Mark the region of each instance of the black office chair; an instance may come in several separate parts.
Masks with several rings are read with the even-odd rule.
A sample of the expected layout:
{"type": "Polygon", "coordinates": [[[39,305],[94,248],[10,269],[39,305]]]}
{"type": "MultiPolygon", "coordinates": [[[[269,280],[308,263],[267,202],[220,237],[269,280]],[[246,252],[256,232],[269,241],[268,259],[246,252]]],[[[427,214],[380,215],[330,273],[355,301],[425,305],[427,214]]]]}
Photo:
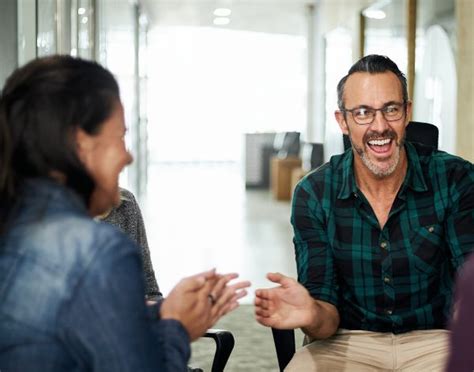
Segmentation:
{"type": "Polygon", "coordinates": [[[276,134],[273,145],[273,151],[279,159],[284,159],[290,156],[298,156],[300,151],[300,132],[282,132],[276,134]]]}
{"type": "MultiPolygon", "coordinates": [[[[272,328],[272,333],[276,351],[280,371],[283,371],[290,361],[296,350],[294,330],[283,330],[272,328]]],[[[420,143],[437,149],[438,147],[439,132],[436,126],[428,123],[411,121],[406,128],[406,141],[420,143]]],[[[344,147],[344,151],[351,147],[350,139],[347,135],[343,135],[344,147]]]]}
{"type": "Polygon", "coordinates": [[[300,155],[302,162],[302,169],[306,172],[313,170],[322,165],[324,161],[323,143],[318,143],[304,142],[301,144],[300,155]]]}
{"type": "MultiPolygon", "coordinates": [[[[216,348],[211,369],[211,372],[223,372],[232,351],[235,343],[234,338],[231,332],[229,331],[217,329],[208,329],[203,337],[210,338],[214,340],[216,344],[216,348]]],[[[193,372],[199,372],[203,370],[198,368],[193,368],[193,372]]]]}

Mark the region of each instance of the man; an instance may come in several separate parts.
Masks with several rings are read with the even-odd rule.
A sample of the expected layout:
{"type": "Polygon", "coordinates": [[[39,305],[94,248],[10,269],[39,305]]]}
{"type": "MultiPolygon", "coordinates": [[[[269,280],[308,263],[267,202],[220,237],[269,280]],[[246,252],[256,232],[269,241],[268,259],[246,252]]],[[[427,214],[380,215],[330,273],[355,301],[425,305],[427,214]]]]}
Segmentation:
{"type": "Polygon", "coordinates": [[[446,325],[450,312],[454,274],[474,246],[474,168],[471,163],[435,149],[405,141],[405,129],[412,111],[412,104],[408,99],[406,78],[393,61],[386,57],[371,54],[357,62],[338,85],[338,111],[334,114],[343,133],[350,137],[352,148],[304,178],[296,188],[293,199],[292,218],[299,283],[280,274],[268,274],[269,279],[281,286],[256,291],[256,318],[263,325],[284,329],[301,328],[312,343],[298,350],[288,367],[288,371],[365,371],[388,370],[438,371],[443,369],[448,348],[446,325]]]}

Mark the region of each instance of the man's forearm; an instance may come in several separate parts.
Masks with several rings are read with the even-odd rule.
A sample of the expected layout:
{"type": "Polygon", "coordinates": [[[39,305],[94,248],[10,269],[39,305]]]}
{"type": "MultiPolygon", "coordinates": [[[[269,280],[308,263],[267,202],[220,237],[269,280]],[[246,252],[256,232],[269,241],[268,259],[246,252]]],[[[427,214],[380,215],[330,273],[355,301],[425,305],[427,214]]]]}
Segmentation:
{"type": "Polygon", "coordinates": [[[311,338],[316,339],[324,339],[329,337],[333,335],[338,329],[340,320],[338,311],[336,307],[330,303],[318,300],[314,300],[313,309],[313,320],[311,324],[305,327],[302,327],[303,332],[311,338]]]}

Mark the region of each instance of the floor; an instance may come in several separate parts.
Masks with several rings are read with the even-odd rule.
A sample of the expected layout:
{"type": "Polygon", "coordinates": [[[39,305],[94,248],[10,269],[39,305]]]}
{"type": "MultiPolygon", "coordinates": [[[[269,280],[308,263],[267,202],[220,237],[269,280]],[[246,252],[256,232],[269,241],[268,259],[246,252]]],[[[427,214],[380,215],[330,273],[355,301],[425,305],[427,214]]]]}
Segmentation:
{"type": "MultiPolygon", "coordinates": [[[[279,372],[278,364],[272,337],[270,329],[262,326],[254,321],[253,305],[242,305],[237,309],[224,317],[216,324],[215,328],[228,330],[233,334],[235,341],[234,348],[226,365],[225,372],[279,372]]],[[[192,344],[192,356],[189,364],[194,367],[198,367],[207,372],[211,371],[211,369],[215,348],[214,342],[208,338],[201,338],[192,344]]],[[[303,333],[299,330],[295,330],[295,341],[298,348],[303,342],[303,333]]]]}
{"type": "Polygon", "coordinates": [[[145,219],[152,260],[160,288],[165,295],[180,278],[215,267],[220,272],[238,272],[241,278],[252,281],[249,295],[241,301],[245,304],[252,304],[255,288],[273,286],[265,278],[265,274],[270,271],[277,271],[295,277],[296,273],[292,240],[292,230],[289,222],[290,210],[290,203],[286,201],[275,201],[268,190],[245,190],[243,175],[237,163],[216,163],[196,165],[186,164],[167,164],[152,165],[149,170],[148,193],[141,203],[145,219]]]}

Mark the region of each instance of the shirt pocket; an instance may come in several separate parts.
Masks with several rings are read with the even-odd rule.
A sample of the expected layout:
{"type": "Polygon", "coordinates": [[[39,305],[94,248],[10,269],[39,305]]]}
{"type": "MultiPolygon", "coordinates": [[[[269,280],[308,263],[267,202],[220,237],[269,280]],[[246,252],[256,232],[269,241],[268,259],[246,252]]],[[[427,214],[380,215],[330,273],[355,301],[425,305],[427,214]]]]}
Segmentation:
{"type": "Polygon", "coordinates": [[[445,251],[444,246],[444,230],[442,225],[438,224],[431,224],[429,225],[422,226],[413,231],[410,237],[410,244],[409,253],[417,269],[429,275],[435,273],[439,272],[440,267],[443,260],[445,251]]]}

